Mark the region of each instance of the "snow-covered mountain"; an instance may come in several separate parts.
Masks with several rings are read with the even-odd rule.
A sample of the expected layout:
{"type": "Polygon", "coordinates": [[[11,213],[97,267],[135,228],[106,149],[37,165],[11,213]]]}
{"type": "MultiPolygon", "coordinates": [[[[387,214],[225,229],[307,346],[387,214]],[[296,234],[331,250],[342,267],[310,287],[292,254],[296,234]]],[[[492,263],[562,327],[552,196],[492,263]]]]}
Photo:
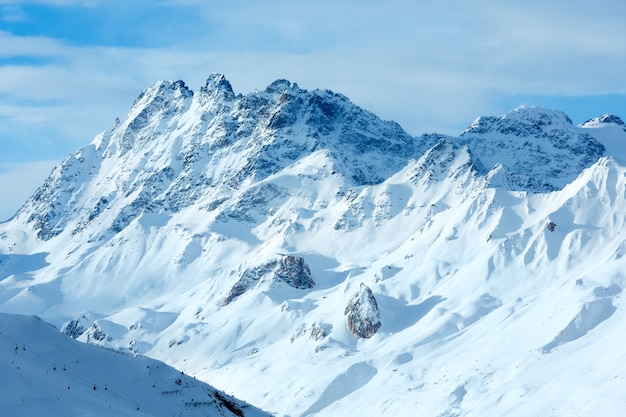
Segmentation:
{"type": "Polygon", "coordinates": [[[248,95],[235,94],[225,77],[214,73],[200,91],[192,92],[181,81],[156,83],[139,96],[128,115],[84,148],[66,158],[12,219],[0,226],[0,311],[39,315],[79,340],[158,359],[279,416],[378,414],[445,416],[616,415],[626,404],[622,394],[626,388],[623,299],[626,202],[625,129],[619,117],[605,115],[575,127],[564,113],[524,106],[502,116],[478,118],[459,138],[435,134],[411,137],[393,122],[385,122],[332,91],[306,91],[283,79],[248,95]]]}
{"type": "Polygon", "coordinates": [[[521,107],[506,114],[495,117],[478,117],[461,136],[462,141],[467,144],[477,158],[490,169],[497,165],[501,165],[503,183],[494,185],[516,190],[547,192],[560,189],[575,179],[583,169],[593,164],[604,154],[605,148],[590,134],[574,126],[569,118],[562,112],[542,109],[521,107]]]}
{"type": "Polygon", "coordinates": [[[0,348],[4,354],[0,367],[0,381],[2,385],[0,400],[3,416],[115,416],[193,416],[260,417],[268,415],[162,363],[151,359],[130,357],[74,341],[37,317],[20,316],[0,313],[0,348]]]}

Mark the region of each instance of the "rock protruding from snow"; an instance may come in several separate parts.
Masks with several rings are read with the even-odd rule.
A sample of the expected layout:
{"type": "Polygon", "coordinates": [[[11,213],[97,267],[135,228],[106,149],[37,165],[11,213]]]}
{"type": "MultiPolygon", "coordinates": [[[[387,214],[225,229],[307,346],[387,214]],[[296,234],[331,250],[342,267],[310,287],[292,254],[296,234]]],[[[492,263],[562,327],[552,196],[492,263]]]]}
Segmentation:
{"type": "Polygon", "coordinates": [[[81,315],[80,317],[74,320],[64,323],[61,328],[61,332],[69,336],[74,339],[76,339],[84,333],[94,322],[93,316],[87,317],[87,315],[81,315]]]}
{"type": "Polygon", "coordinates": [[[311,275],[310,269],[303,258],[290,255],[283,255],[262,265],[244,270],[239,279],[234,285],[227,296],[222,302],[223,306],[228,304],[254,286],[262,280],[277,281],[283,282],[296,289],[306,289],[315,287],[315,282],[311,275]]]}
{"type": "Polygon", "coordinates": [[[310,332],[310,339],[317,341],[321,340],[329,334],[327,333],[329,333],[327,329],[324,325],[314,322],[311,326],[309,330],[310,332]]]}
{"type": "Polygon", "coordinates": [[[359,338],[371,338],[382,325],[381,317],[376,300],[370,288],[361,283],[359,288],[350,299],[343,314],[348,316],[347,323],[349,330],[359,338]]]}
{"type": "Polygon", "coordinates": [[[91,326],[87,331],[82,334],[86,334],[86,341],[94,343],[99,342],[108,342],[112,341],[112,337],[104,331],[100,323],[96,321],[91,326]]]}
{"type": "Polygon", "coordinates": [[[311,276],[310,268],[306,263],[303,258],[287,255],[281,257],[275,261],[274,273],[277,278],[294,288],[299,289],[306,289],[315,287],[315,283],[311,276]]]}

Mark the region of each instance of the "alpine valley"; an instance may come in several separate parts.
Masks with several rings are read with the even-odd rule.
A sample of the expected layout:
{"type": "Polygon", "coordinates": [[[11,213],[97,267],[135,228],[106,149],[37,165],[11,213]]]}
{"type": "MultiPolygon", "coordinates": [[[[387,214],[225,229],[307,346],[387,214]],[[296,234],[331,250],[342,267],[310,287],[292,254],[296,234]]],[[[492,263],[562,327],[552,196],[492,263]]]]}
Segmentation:
{"type": "MultiPolygon", "coordinates": [[[[215,405],[196,415],[259,415],[260,411],[202,385],[201,380],[276,416],[618,416],[626,409],[626,303],[622,295],[626,277],[626,128],[617,115],[598,116],[576,127],[563,112],[524,106],[503,115],[478,118],[458,137],[430,133],[414,138],[393,122],[383,121],[333,91],[307,91],[286,80],[277,80],[262,91],[237,95],[223,75],[212,74],[200,91],[192,91],[181,81],[156,83],[140,94],[127,116],[60,163],[14,217],[0,225],[0,312],[0,337],[11,335],[6,358],[26,358],[26,352],[13,353],[25,343],[33,351],[50,352],[53,336],[35,337],[30,333],[50,328],[18,315],[36,315],[58,328],[59,346],[72,342],[70,352],[88,349],[150,367],[163,362],[179,370],[163,372],[163,381],[145,375],[137,378],[162,386],[180,372],[215,405]],[[71,338],[108,349],[77,345],[71,338]]],[[[101,366],[76,367],[77,381],[119,378],[120,393],[129,388],[119,362],[104,358],[101,366]]],[[[71,406],[53,388],[47,415],[72,415],[71,406]]],[[[144,415],[173,415],[159,410],[163,388],[153,397],[138,392],[135,398],[154,407],[144,415]]],[[[4,363],[2,378],[21,381],[25,369],[43,369],[22,363],[22,370],[4,363]]],[[[29,411],[16,400],[13,415],[29,415],[29,411]]],[[[32,371],[27,378],[44,380],[45,371],[32,371]]],[[[93,415],[108,415],[94,403],[93,415]]],[[[193,400],[180,397],[179,404],[192,404],[193,400]]]]}

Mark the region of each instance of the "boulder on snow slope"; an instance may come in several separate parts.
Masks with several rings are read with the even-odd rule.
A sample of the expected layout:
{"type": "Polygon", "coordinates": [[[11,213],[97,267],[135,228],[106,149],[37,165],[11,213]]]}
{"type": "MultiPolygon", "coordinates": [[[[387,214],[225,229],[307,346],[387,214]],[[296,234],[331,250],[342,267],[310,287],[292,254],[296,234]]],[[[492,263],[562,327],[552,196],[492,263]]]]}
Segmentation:
{"type": "Polygon", "coordinates": [[[267,279],[274,281],[281,281],[296,289],[306,289],[315,287],[315,282],[311,275],[310,269],[303,258],[290,255],[282,255],[260,266],[245,269],[241,274],[239,279],[233,286],[226,297],[222,302],[223,305],[228,305],[235,299],[257,284],[260,280],[267,279]]]}
{"type": "Polygon", "coordinates": [[[359,338],[371,338],[382,325],[381,317],[376,300],[370,288],[361,283],[359,288],[350,299],[344,311],[344,315],[347,315],[347,323],[349,330],[359,338]]]}

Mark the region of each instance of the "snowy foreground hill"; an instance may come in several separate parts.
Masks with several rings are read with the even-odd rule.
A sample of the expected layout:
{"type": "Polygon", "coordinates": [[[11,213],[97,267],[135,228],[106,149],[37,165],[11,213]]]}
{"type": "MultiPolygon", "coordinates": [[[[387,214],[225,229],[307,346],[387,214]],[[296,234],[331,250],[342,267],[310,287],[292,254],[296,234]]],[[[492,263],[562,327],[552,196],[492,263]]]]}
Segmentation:
{"type": "Polygon", "coordinates": [[[576,127],[559,111],[522,107],[500,116],[479,117],[458,137],[433,134],[411,137],[395,123],[383,121],[331,91],[306,91],[283,79],[249,95],[236,94],[225,77],[213,73],[201,90],[193,92],[182,82],[159,82],[140,94],[127,117],[62,162],[13,218],[0,225],[0,311],[38,315],[77,340],[159,360],[278,416],[392,415],[397,416],[618,416],[626,409],[626,321],[622,291],[626,283],[626,129],[620,118],[605,114],[576,127]]]}
{"type": "Polygon", "coordinates": [[[216,416],[239,417],[268,415],[162,363],[148,358],[133,358],[74,341],[38,318],[0,313],[0,348],[3,353],[0,369],[2,416],[48,416],[52,417],[87,416],[216,416]]]}

